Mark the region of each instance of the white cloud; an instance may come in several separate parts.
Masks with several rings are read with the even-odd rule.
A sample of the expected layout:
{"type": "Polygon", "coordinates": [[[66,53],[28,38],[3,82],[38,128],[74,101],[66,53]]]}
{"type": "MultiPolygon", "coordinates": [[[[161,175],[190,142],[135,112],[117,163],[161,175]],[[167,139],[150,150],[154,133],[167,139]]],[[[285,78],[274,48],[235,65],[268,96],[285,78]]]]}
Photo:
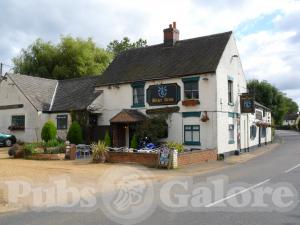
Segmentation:
{"type": "MultiPolygon", "coordinates": [[[[91,37],[102,47],[106,46],[110,40],[117,39],[127,36],[134,40],[141,37],[147,39],[149,44],[154,44],[162,42],[162,29],[168,26],[170,22],[177,21],[181,39],[185,39],[230,30],[242,31],[251,29],[249,33],[240,32],[238,39],[238,45],[246,74],[250,78],[266,79],[285,90],[292,89],[288,93],[291,97],[294,90],[299,90],[297,86],[299,82],[299,53],[300,29],[297,23],[300,19],[300,2],[295,0],[250,0],[216,0],[212,1],[200,0],[154,0],[150,1],[142,0],[112,0],[108,1],[104,0],[51,0],[28,0],[24,1],[14,0],[1,0],[0,28],[1,32],[0,41],[0,60],[9,63],[10,59],[18,53],[22,47],[26,47],[39,37],[45,40],[57,41],[61,35],[70,35],[84,38],[91,37]],[[269,30],[254,30],[260,24],[257,19],[274,13],[276,14],[272,20],[273,28],[269,30]]],[[[300,94],[295,92],[299,100],[300,94]]]]}

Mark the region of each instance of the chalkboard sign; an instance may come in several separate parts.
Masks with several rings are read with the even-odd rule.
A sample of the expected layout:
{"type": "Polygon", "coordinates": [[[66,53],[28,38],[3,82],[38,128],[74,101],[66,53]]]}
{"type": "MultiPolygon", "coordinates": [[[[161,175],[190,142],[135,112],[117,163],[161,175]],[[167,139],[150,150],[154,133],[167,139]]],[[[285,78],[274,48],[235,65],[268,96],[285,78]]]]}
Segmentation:
{"type": "Polygon", "coordinates": [[[248,94],[242,94],[240,97],[241,109],[241,113],[254,113],[255,111],[254,99],[253,96],[252,96],[248,94]]]}
{"type": "Polygon", "coordinates": [[[180,100],[180,86],[179,86],[175,83],[171,83],[169,84],[151,85],[147,90],[147,100],[148,104],[152,106],[159,105],[176,105],[180,100]]]}
{"type": "Polygon", "coordinates": [[[169,168],[172,162],[171,161],[171,152],[173,152],[169,148],[164,146],[159,149],[159,167],[168,168],[169,168]]]}

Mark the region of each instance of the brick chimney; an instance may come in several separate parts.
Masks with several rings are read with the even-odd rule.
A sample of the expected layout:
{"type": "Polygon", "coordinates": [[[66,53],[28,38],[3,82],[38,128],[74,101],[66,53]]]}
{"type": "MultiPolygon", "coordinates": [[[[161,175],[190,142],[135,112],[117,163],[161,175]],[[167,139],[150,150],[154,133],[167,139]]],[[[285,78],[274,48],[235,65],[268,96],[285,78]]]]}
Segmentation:
{"type": "Polygon", "coordinates": [[[180,40],[179,39],[179,31],[176,27],[176,22],[173,22],[173,26],[171,23],[169,26],[169,27],[163,30],[164,34],[164,45],[167,46],[171,46],[175,45],[176,41],[180,40]]]}

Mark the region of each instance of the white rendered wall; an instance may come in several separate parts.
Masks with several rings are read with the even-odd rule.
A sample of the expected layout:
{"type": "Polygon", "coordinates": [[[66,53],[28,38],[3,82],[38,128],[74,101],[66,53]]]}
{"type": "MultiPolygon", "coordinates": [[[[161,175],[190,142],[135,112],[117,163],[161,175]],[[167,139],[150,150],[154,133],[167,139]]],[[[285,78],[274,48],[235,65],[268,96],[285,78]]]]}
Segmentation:
{"type": "Polygon", "coordinates": [[[9,133],[15,135],[18,140],[28,142],[37,141],[39,136],[37,125],[37,120],[38,112],[33,106],[25,97],[16,86],[8,76],[7,81],[2,81],[0,84],[0,106],[22,104],[25,106],[22,108],[16,109],[0,110],[0,132],[9,133]],[[8,128],[11,124],[12,116],[15,115],[25,115],[25,131],[9,131],[8,128]]]}

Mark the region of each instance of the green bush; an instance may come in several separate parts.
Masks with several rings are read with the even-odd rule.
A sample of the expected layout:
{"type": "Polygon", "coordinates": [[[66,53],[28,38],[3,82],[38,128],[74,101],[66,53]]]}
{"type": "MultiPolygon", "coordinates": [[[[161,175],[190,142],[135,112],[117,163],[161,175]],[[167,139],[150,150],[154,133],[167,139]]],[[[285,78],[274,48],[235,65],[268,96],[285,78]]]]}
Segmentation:
{"type": "Polygon", "coordinates": [[[83,139],[82,130],[78,122],[74,121],[71,125],[68,132],[67,137],[67,138],[70,142],[74,144],[78,144],[83,143],[83,139]]]}
{"type": "Polygon", "coordinates": [[[54,139],[52,140],[51,140],[47,142],[43,142],[43,148],[45,149],[45,153],[48,154],[50,153],[51,154],[64,153],[65,151],[65,147],[66,147],[65,143],[57,140],[58,139],[54,139]],[[46,148],[54,148],[57,150],[53,150],[53,149],[50,151],[46,148]]]}
{"type": "Polygon", "coordinates": [[[38,143],[33,143],[25,144],[24,147],[24,151],[25,155],[29,155],[34,154],[39,152],[36,151],[36,147],[37,148],[42,146],[42,143],[40,143],[36,142],[38,143]]]}
{"type": "Polygon", "coordinates": [[[111,147],[111,140],[108,129],[105,134],[104,142],[107,147],[111,147]]]}
{"type": "Polygon", "coordinates": [[[44,140],[46,142],[50,140],[52,140],[56,138],[57,130],[55,125],[53,121],[49,121],[45,123],[42,129],[41,136],[42,140],[44,140]]]}
{"type": "Polygon", "coordinates": [[[130,147],[134,149],[137,149],[138,147],[138,142],[136,134],[134,134],[131,140],[130,147]]]}
{"type": "Polygon", "coordinates": [[[180,153],[184,151],[184,146],[181,144],[174,142],[170,141],[172,142],[169,142],[165,145],[169,148],[171,149],[175,149],[179,152],[177,153],[180,153]]]}
{"type": "Polygon", "coordinates": [[[148,137],[154,143],[159,141],[159,139],[166,138],[168,137],[168,126],[167,121],[166,121],[168,116],[163,114],[160,114],[160,116],[154,116],[148,117],[141,123],[137,126],[137,128],[136,132],[137,136],[141,138],[148,137]]]}

